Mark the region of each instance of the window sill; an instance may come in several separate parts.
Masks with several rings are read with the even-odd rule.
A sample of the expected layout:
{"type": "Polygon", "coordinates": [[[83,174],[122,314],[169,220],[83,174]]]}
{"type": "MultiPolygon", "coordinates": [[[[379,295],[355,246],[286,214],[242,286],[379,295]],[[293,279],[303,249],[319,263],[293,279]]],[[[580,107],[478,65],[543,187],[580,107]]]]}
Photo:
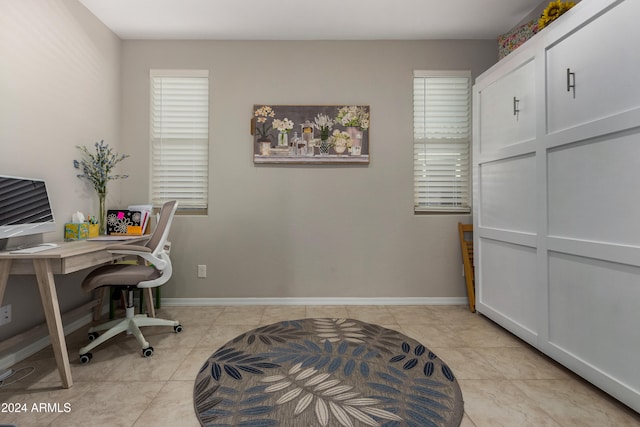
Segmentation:
{"type": "Polygon", "coordinates": [[[447,214],[464,215],[471,214],[471,208],[469,207],[462,208],[448,207],[414,207],[414,215],[432,215],[447,214]]]}

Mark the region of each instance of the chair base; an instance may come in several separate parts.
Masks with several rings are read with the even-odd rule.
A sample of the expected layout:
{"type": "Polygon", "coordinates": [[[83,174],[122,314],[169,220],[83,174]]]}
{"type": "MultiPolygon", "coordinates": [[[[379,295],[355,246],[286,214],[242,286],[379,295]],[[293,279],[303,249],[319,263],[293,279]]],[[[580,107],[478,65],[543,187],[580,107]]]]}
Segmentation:
{"type": "Polygon", "coordinates": [[[145,314],[134,315],[135,307],[128,307],[126,310],[127,315],[125,318],[117,319],[89,328],[88,332],[90,339],[94,338],[90,343],[79,350],[80,359],[82,363],[88,363],[92,357],[90,351],[104,342],[122,332],[126,332],[133,335],[141,346],[144,356],[150,356],[153,351],[141,332],[140,327],[149,326],[173,326],[175,333],[182,332],[182,327],[178,321],[149,317],[145,314]],[[105,334],[98,334],[97,332],[106,330],[105,334]]]}

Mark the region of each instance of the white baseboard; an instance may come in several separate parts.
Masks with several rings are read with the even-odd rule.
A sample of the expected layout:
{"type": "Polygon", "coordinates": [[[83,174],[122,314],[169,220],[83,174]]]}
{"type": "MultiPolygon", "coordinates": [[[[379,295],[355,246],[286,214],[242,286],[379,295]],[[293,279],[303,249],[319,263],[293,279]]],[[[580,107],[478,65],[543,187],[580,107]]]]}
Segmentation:
{"type": "Polygon", "coordinates": [[[348,298],[324,297],[316,297],[304,298],[293,297],[289,298],[161,298],[161,306],[231,306],[254,305],[293,305],[297,306],[306,305],[467,305],[467,297],[424,297],[420,298],[408,297],[378,297],[368,298],[352,297],[348,298]]]}

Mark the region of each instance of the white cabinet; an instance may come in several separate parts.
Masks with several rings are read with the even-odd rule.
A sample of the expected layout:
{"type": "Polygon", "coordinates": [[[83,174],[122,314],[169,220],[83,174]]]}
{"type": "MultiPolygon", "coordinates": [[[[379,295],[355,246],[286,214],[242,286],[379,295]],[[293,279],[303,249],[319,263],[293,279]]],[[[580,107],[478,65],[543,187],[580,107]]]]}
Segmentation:
{"type": "Polygon", "coordinates": [[[637,43],[640,38],[640,25],[636,22],[640,14],[640,1],[626,1],[604,11],[594,20],[576,29],[549,46],[546,50],[547,76],[547,97],[548,103],[547,116],[549,132],[554,132],[593,121],[636,108],[640,107],[640,56],[637,43]]]}
{"type": "Polygon", "coordinates": [[[473,196],[477,310],[629,406],[640,412],[640,374],[635,363],[640,349],[640,222],[636,218],[640,208],[640,89],[640,27],[635,22],[640,15],[640,0],[583,1],[477,79],[474,88],[473,196]],[[519,117],[513,117],[513,97],[518,100],[519,117]]]}
{"type": "Polygon", "coordinates": [[[534,88],[534,63],[532,59],[526,62],[498,79],[478,92],[480,108],[480,132],[478,142],[480,151],[484,153],[501,149],[510,145],[525,142],[535,137],[535,122],[536,104],[534,88]]]}

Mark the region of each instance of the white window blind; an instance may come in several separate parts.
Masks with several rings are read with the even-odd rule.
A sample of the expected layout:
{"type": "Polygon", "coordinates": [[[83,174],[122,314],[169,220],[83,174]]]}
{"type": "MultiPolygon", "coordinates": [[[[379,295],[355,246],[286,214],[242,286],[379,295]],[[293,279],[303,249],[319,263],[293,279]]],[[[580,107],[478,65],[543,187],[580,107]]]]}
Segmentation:
{"type": "Polygon", "coordinates": [[[208,196],[209,96],[208,70],[150,70],[151,92],[150,125],[152,159],[151,174],[151,198],[154,206],[158,207],[168,200],[178,200],[180,210],[206,213],[208,206],[208,196]]]}
{"type": "Polygon", "coordinates": [[[469,158],[471,135],[471,77],[469,71],[414,71],[413,86],[414,128],[414,211],[457,211],[468,212],[470,208],[469,158]]]}

